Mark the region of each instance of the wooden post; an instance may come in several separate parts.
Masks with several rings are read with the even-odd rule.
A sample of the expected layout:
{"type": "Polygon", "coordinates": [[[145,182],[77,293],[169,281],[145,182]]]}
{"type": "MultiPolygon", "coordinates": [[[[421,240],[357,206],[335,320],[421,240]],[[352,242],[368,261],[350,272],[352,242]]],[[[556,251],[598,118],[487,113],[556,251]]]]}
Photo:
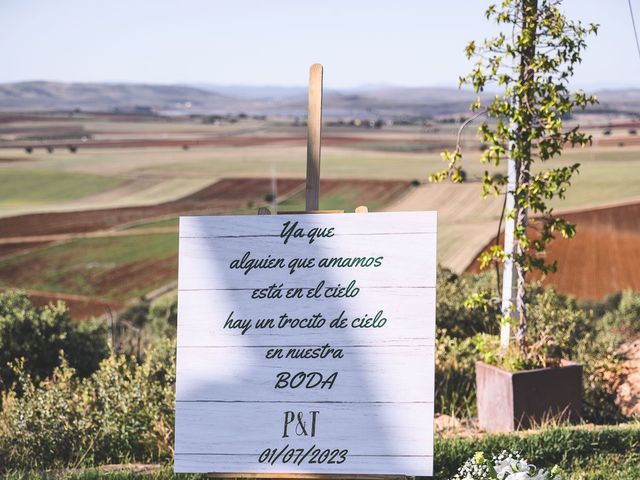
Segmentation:
{"type": "Polygon", "coordinates": [[[310,68],[308,99],[308,111],[307,154],[306,197],[306,211],[319,211],[320,175],[321,145],[322,114],[323,67],[319,64],[313,64],[310,68]]]}

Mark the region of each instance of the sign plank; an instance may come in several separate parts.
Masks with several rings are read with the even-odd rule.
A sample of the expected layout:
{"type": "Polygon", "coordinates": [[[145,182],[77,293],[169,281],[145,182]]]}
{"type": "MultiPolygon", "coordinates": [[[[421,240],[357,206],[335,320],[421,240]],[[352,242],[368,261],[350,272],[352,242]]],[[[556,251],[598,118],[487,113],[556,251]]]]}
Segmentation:
{"type": "MultiPolygon", "coordinates": [[[[293,403],[282,404],[269,402],[250,405],[239,403],[183,403],[178,410],[176,436],[182,435],[182,429],[198,429],[201,433],[182,442],[176,450],[176,462],[186,461],[195,456],[206,457],[227,468],[227,456],[242,455],[253,472],[267,471],[263,467],[280,465],[278,471],[352,473],[424,475],[424,471],[419,473],[408,469],[411,464],[405,464],[406,458],[421,458],[423,467],[432,457],[429,425],[433,418],[433,404],[371,404],[365,407],[361,404],[293,403]],[[285,435],[285,416],[288,412],[303,413],[318,412],[315,436],[296,436],[294,423],[289,424],[285,435]],[[378,472],[362,472],[367,463],[379,456],[378,472]],[[249,410],[259,410],[262,422],[257,429],[249,410]],[[347,450],[345,461],[341,461],[343,450],[347,450]],[[319,455],[329,450],[326,460],[319,455]],[[356,473],[352,467],[355,462],[359,466],[356,473]],[[305,457],[311,446],[314,451],[305,457]],[[314,459],[316,449],[321,452],[314,459]]],[[[212,470],[210,465],[199,471],[212,470]]]]}
{"type": "Polygon", "coordinates": [[[433,437],[436,213],[432,212],[224,217],[182,217],[180,226],[179,287],[175,470],[179,472],[224,472],[410,475],[431,475],[433,470],[433,437]]]}
{"type": "Polygon", "coordinates": [[[179,291],[180,314],[178,320],[179,345],[190,346],[226,346],[315,345],[327,343],[342,345],[346,342],[359,345],[374,345],[391,344],[408,345],[407,341],[425,342],[433,344],[435,336],[434,323],[426,320],[425,316],[415,313],[433,311],[435,303],[435,289],[389,288],[361,289],[357,296],[328,302],[326,298],[287,301],[277,298],[267,298],[257,302],[247,302],[247,290],[221,291],[217,290],[179,291]],[[236,328],[224,327],[232,311],[231,319],[254,319],[273,318],[278,321],[286,313],[289,319],[308,319],[319,313],[325,321],[321,326],[319,321],[304,328],[289,322],[285,328],[256,329],[253,324],[236,328]],[[331,320],[339,317],[344,312],[343,316],[353,325],[365,326],[367,319],[387,320],[381,328],[363,328],[335,329],[330,327],[331,320]],[[383,294],[387,300],[375,308],[383,294]]]}
{"type": "Polygon", "coordinates": [[[338,283],[346,287],[350,282],[344,283],[336,281],[343,276],[341,271],[348,271],[350,281],[354,280],[357,288],[380,288],[399,287],[398,280],[402,279],[402,286],[418,288],[433,288],[435,284],[435,234],[388,234],[383,240],[377,236],[344,236],[339,238],[340,250],[336,252],[324,242],[309,244],[298,242],[286,244],[279,238],[272,237],[202,238],[179,238],[185,252],[180,258],[179,269],[189,271],[189,276],[185,275],[180,290],[248,289],[265,288],[274,283],[274,278],[287,279],[287,287],[315,288],[321,278],[327,286],[336,287],[338,283]],[[415,256],[417,249],[427,249],[428,255],[415,256]],[[406,269],[405,265],[410,261],[414,264],[412,269],[406,269]],[[431,276],[425,272],[434,272],[431,276]]]}
{"type": "Polygon", "coordinates": [[[410,365],[430,365],[434,364],[433,347],[331,347],[333,354],[329,353],[330,348],[323,347],[273,347],[267,348],[182,348],[178,351],[179,361],[194,366],[178,378],[176,389],[176,401],[188,400],[197,401],[249,401],[256,398],[255,392],[261,391],[260,401],[304,401],[363,402],[365,395],[379,402],[433,402],[434,373],[429,369],[422,375],[411,375],[410,365]],[[294,379],[282,373],[308,371],[311,364],[316,374],[294,379]],[[282,357],[265,363],[265,352],[280,352],[282,357]],[[328,355],[320,362],[299,355],[328,355]],[[327,382],[334,372],[337,372],[336,380],[322,387],[322,383],[327,382]],[[285,384],[301,382],[297,388],[286,388],[285,384]],[[318,382],[318,388],[306,388],[318,382]],[[341,354],[341,358],[335,358],[336,350],[341,354]],[[220,388],[221,381],[225,381],[225,388],[220,388]]]}

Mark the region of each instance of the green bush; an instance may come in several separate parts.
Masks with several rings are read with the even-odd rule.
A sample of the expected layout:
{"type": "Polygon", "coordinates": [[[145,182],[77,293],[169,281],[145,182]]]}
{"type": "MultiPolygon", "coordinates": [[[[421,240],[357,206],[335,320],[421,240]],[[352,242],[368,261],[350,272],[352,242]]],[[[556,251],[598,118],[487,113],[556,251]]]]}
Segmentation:
{"type": "Polygon", "coordinates": [[[518,349],[515,345],[503,355],[499,355],[499,342],[497,337],[487,336],[479,337],[476,345],[484,361],[512,371],[558,366],[562,360],[570,360],[575,359],[578,347],[589,333],[594,330],[592,317],[586,312],[577,308],[574,300],[559,294],[550,288],[544,289],[538,287],[531,288],[527,299],[528,307],[529,328],[528,335],[529,340],[524,346],[524,351],[518,349]]]}
{"type": "Polygon", "coordinates": [[[615,329],[621,336],[636,335],[640,332],[640,292],[636,292],[628,290],[623,292],[619,295],[619,301],[616,309],[608,311],[603,317],[602,321],[605,327],[615,329]]]}
{"type": "Polygon", "coordinates": [[[168,338],[176,338],[177,312],[177,297],[174,293],[159,298],[151,302],[143,300],[133,305],[119,314],[114,321],[114,347],[117,352],[127,355],[134,355],[138,360],[142,360],[143,352],[156,344],[168,338]]]}
{"type": "Polygon", "coordinates": [[[617,391],[626,377],[626,373],[623,367],[623,359],[607,339],[590,333],[578,347],[574,358],[583,365],[583,420],[598,424],[617,423],[627,420],[622,413],[616,401],[617,391]]]}
{"type": "Polygon", "coordinates": [[[19,358],[25,358],[23,368],[33,376],[34,380],[46,378],[59,363],[59,351],[64,350],[68,364],[76,370],[80,376],[86,376],[96,370],[100,361],[108,355],[106,327],[103,322],[91,321],[76,323],[72,321],[66,308],[62,302],[40,308],[33,306],[27,294],[19,292],[0,292],[0,390],[9,388],[16,377],[7,364],[19,358]]]}
{"type": "Polygon", "coordinates": [[[171,459],[173,439],[175,366],[175,343],[166,340],[157,348],[148,352],[143,363],[139,364],[122,356],[111,355],[100,363],[99,369],[87,378],[79,378],[76,371],[63,359],[50,378],[36,383],[19,361],[14,367],[20,390],[12,389],[3,395],[3,408],[0,414],[0,472],[15,469],[34,469],[89,466],[102,464],[165,460],[171,459]]]}
{"type": "Polygon", "coordinates": [[[148,331],[151,337],[156,339],[171,338],[175,338],[177,325],[177,294],[171,294],[157,299],[150,304],[148,320],[148,331]]]}
{"type": "Polygon", "coordinates": [[[435,399],[435,411],[456,417],[470,417],[476,414],[475,369],[475,362],[478,357],[478,353],[474,346],[474,338],[460,339],[441,334],[437,339],[436,346],[435,399]]]}
{"type": "MultiPolygon", "coordinates": [[[[466,302],[475,308],[464,307],[464,297],[477,290],[476,297],[489,298],[490,275],[473,278],[469,276],[455,276],[443,269],[439,273],[438,294],[438,333],[436,364],[436,412],[457,416],[475,414],[475,360],[481,359],[488,363],[497,364],[507,369],[516,370],[556,365],[558,359],[576,360],[584,365],[584,419],[598,424],[619,422],[625,420],[615,402],[617,389],[624,378],[621,357],[615,353],[620,341],[595,315],[593,310],[580,308],[575,300],[559,294],[552,289],[537,287],[531,289],[529,295],[530,338],[535,340],[527,345],[525,357],[518,351],[508,353],[503,358],[497,355],[499,341],[492,328],[484,330],[485,325],[498,324],[498,314],[490,301],[466,302]]],[[[610,314],[626,320],[632,318],[638,297],[625,292],[619,306],[613,307],[610,314]]]]}
{"type": "Polygon", "coordinates": [[[491,292],[495,290],[495,275],[491,272],[478,275],[457,275],[444,268],[438,268],[436,282],[437,299],[436,304],[436,325],[438,330],[449,336],[457,338],[467,338],[479,333],[497,333],[499,325],[497,318],[500,313],[499,307],[496,302],[489,301],[478,303],[477,307],[465,306],[466,300],[473,295],[490,298],[491,292]]]}

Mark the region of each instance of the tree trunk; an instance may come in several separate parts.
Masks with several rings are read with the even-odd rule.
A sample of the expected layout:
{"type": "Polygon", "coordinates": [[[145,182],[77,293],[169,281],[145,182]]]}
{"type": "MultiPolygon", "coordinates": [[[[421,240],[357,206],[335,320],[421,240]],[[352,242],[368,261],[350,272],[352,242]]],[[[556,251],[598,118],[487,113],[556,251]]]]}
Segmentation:
{"type": "MultiPolygon", "coordinates": [[[[517,147],[518,151],[516,165],[518,172],[517,187],[529,185],[530,179],[531,153],[531,141],[529,137],[532,119],[528,109],[535,101],[531,87],[534,73],[532,66],[536,54],[538,0],[522,0],[521,5],[522,26],[521,33],[522,38],[529,41],[521,51],[519,70],[519,81],[523,92],[518,100],[519,108],[522,113],[516,136],[517,147]]],[[[527,319],[527,312],[525,299],[526,291],[526,271],[523,263],[525,252],[522,244],[518,242],[516,246],[516,256],[520,261],[515,261],[516,281],[516,314],[518,322],[516,333],[516,340],[520,349],[524,352],[526,345],[527,319]]],[[[527,190],[523,188],[516,193],[516,208],[515,229],[523,235],[527,235],[528,215],[526,204],[528,200],[527,190]]]]}
{"type": "MultiPolygon", "coordinates": [[[[537,39],[537,22],[538,0],[521,0],[519,7],[520,13],[520,30],[516,35],[531,40],[520,53],[518,72],[519,83],[526,87],[513,100],[515,105],[522,115],[518,121],[512,121],[511,127],[514,137],[510,147],[506,210],[510,216],[505,223],[505,251],[507,258],[504,264],[503,275],[502,310],[503,317],[517,321],[515,336],[517,343],[521,350],[525,349],[527,325],[527,316],[525,299],[526,291],[526,271],[523,265],[524,252],[515,232],[527,232],[528,218],[526,204],[527,198],[526,191],[519,187],[528,184],[531,164],[531,142],[528,137],[531,126],[531,116],[527,111],[528,106],[533,104],[531,89],[525,86],[533,80],[533,70],[531,66],[535,56],[537,39]]],[[[510,325],[506,323],[502,326],[500,343],[503,350],[507,350],[510,339],[510,325]]]]}

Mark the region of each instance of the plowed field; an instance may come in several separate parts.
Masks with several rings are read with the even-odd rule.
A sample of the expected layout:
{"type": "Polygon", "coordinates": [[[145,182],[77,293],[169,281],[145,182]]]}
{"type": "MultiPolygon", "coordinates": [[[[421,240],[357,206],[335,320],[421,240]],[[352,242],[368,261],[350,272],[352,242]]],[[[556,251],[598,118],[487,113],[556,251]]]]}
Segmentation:
{"type": "MultiPolygon", "coordinates": [[[[90,232],[109,229],[117,226],[165,216],[200,212],[207,213],[225,213],[244,207],[250,203],[264,202],[264,196],[271,191],[270,179],[258,178],[248,178],[236,179],[232,178],[219,181],[193,194],[177,200],[150,206],[131,207],[69,212],[60,212],[24,215],[0,219],[0,237],[11,237],[90,232]]],[[[299,179],[279,179],[277,183],[278,192],[282,195],[288,195],[300,188],[304,181],[299,179]]]]}
{"type": "MultiPolygon", "coordinates": [[[[558,272],[543,277],[538,271],[530,275],[530,280],[540,280],[543,284],[554,286],[559,292],[587,299],[600,299],[610,293],[627,289],[640,290],[640,203],[606,207],[565,213],[561,216],[577,226],[577,233],[572,240],[556,239],[549,244],[545,258],[547,262],[558,261],[558,272]]],[[[470,272],[479,272],[479,263],[475,260],[465,271],[470,272]]]]}
{"type": "MultiPolygon", "coordinates": [[[[77,319],[104,314],[106,309],[119,310],[129,303],[175,281],[177,277],[177,228],[175,217],[185,214],[225,214],[257,212],[257,205],[265,205],[265,195],[271,192],[271,181],[267,178],[232,178],[222,180],[179,200],[148,206],[25,215],[0,219],[0,288],[19,288],[28,290],[39,304],[60,298],[69,303],[72,316],[77,319]]],[[[408,181],[326,179],[321,182],[321,208],[353,210],[357,205],[368,205],[375,210],[401,195],[411,187],[408,181]]],[[[304,210],[304,179],[280,179],[277,184],[278,198],[282,199],[280,211],[304,210]]]]}

